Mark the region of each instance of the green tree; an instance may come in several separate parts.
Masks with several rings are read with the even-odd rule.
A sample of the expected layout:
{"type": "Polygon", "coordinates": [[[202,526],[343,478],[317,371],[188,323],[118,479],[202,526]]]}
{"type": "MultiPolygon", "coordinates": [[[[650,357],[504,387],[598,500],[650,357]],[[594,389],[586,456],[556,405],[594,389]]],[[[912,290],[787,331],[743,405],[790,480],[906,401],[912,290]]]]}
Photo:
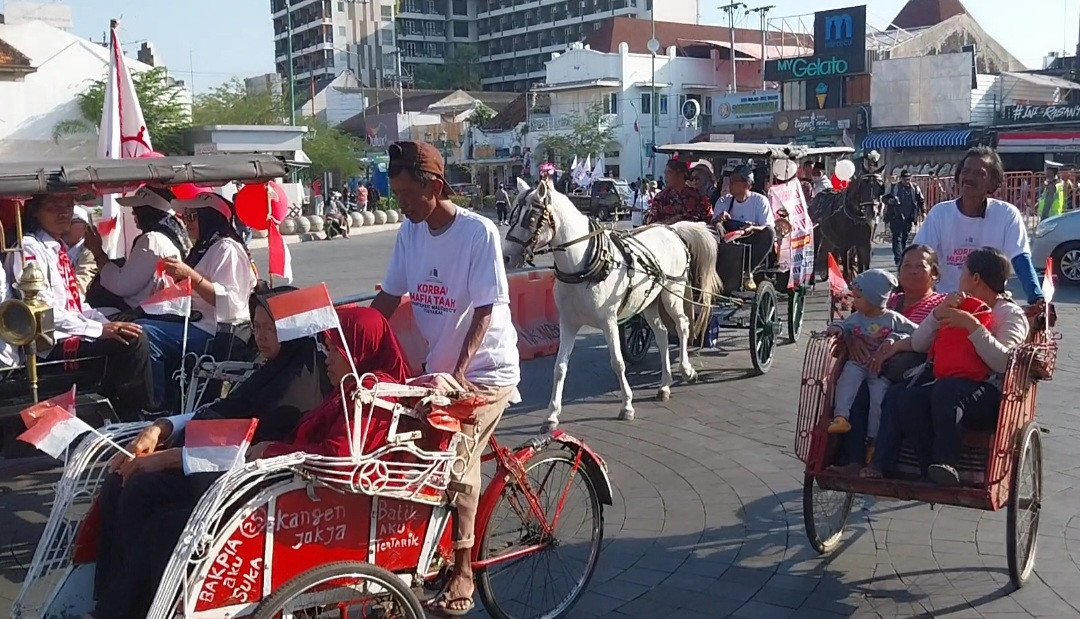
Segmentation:
{"type": "Polygon", "coordinates": [[[284,98],[280,92],[271,92],[252,94],[248,92],[242,80],[234,78],[209,92],[196,97],[192,112],[193,125],[231,124],[238,125],[283,125],[289,117],[284,98]]]}
{"type": "Polygon", "coordinates": [[[594,104],[584,114],[577,111],[568,113],[569,131],[553,133],[540,138],[538,145],[541,153],[546,157],[547,150],[552,152],[565,164],[575,156],[582,159],[590,155],[601,155],[608,150],[614,142],[614,127],[608,123],[601,104],[594,104]]]}
{"type": "Polygon", "coordinates": [[[303,142],[304,151],[312,161],[309,171],[312,177],[318,177],[327,172],[336,173],[345,178],[358,174],[360,170],[359,160],[366,152],[366,145],[360,140],[346,133],[333,128],[323,121],[310,118],[305,118],[297,122],[308,127],[309,131],[303,142]]]}
{"type": "Polygon", "coordinates": [[[479,91],[482,87],[480,68],[480,55],[477,46],[469,44],[454,44],[445,64],[440,65],[422,65],[416,68],[414,75],[415,88],[441,90],[459,89],[469,91],[479,91]]]}
{"type": "MultiPolygon", "coordinates": [[[[132,74],[132,79],[143,113],[154,149],[165,154],[181,153],[181,132],[190,125],[189,111],[183,95],[184,91],[171,82],[164,67],[156,67],[147,71],[132,74]]],[[[65,135],[95,133],[100,125],[104,103],[107,76],[92,82],[86,90],[77,96],[77,103],[83,118],[63,121],[53,127],[53,138],[55,142],[65,135]]]]}
{"type": "Polygon", "coordinates": [[[477,101],[476,105],[472,114],[469,118],[471,123],[478,127],[482,127],[493,119],[497,114],[495,110],[481,101],[477,101]]]}

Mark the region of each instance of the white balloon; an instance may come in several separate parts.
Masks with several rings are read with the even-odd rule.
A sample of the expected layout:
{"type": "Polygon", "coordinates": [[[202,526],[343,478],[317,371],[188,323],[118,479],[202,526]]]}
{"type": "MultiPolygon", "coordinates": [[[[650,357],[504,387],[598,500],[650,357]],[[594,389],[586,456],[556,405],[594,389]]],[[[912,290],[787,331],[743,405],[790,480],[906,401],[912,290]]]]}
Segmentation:
{"type": "Polygon", "coordinates": [[[855,176],[856,168],[855,164],[847,159],[837,162],[834,171],[835,176],[842,181],[848,181],[855,176]]]}
{"type": "Polygon", "coordinates": [[[772,173],[777,182],[785,182],[796,176],[798,170],[798,166],[794,160],[783,158],[778,158],[773,161],[772,168],[772,173]]]}

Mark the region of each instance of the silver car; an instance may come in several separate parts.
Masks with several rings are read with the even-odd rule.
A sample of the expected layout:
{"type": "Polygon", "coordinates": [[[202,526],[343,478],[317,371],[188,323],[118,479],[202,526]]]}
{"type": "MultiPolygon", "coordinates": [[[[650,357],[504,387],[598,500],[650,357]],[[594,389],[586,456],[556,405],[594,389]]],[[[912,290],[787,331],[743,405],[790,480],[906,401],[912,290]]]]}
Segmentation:
{"type": "Polygon", "coordinates": [[[1048,218],[1040,222],[1032,235],[1031,244],[1032,260],[1037,269],[1041,269],[1048,258],[1053,258],[1055,281],[1065,285],[1080,285],[1080,211],[1071,211],[1061,215],[1048,218]]]}

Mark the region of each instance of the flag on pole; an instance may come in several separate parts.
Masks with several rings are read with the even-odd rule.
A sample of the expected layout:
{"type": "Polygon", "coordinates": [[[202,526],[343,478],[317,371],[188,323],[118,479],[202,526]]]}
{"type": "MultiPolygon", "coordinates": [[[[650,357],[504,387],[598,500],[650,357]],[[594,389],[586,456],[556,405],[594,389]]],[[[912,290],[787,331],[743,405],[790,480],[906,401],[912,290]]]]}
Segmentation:
{"type": "Polygon", "coordinates": [[[185,445],[182,450],[183,467],[186,474],[228,471],[241,460],[254,434],[259,419],[223,419],[219,420],[190,420],[185,429],[185,445]]]}
{"type": "Polygon", "coordinates": [[[283,342],[313,336],[327,330],[338,329],[340,325],[337,314],[325,283],[318,285],[270,297],[268,301],[270,311],[274,318],[278,341],[283,342]]]}
{"type": "MultiPolygon", "coordinates": [[[[99,130],[98,157],[112,159],[137,158],[153,151],[145,120],[117,34],[118,22],[114,19],[110,25],[110,46],[108,79],[105,86],[103,112],[99,130]]],[[[102,220],[116,220],[108,234],[103,234],[104,248],[110,258],[124,257],[131,243],[139,233],[132,212],[123,213],[113,195],[108,194],[103,197],[102,220]]]]}
{"type": "Polygon", "coordinates": [[[569,170],[572,179],[577,173],[580,163],[578,157],[575,155],[569,170]]]}
{"type": "Polygon", "coordinates": [[[140,308],[148,315],[165,315],[190,316],[193,290],[191,280],[187,279],[177,282],[164,271],[163,263],[159,261],[155,277],[163,285],[149,296],[140,304],[140,308]]]}
{"type": "Polygon", "coordinates": [[[293,278],[291,262],[291,254],[279,229],[280,222],[274,218],[272,204],[275,199],[288,200],[284,195],[279,196],[273,184],[267,184],[268,241],[268,263],[270,275],[281,278],[286,284],[291,282],[293,278]]]}
{"type": "MultiPolygon", "coordinates": [[[[91,426],[78,418],[64,406],[53,404],[36,411],[32,414],[33,425],[16,438],[31,445],[54,458],[59,459],[68,447],[81,435],[93,431],[91,426]]],[[[22,413],[29,413],[34,407],[22,413]]]]}
{"type": "Polygon", "coordinates": [[[1043,280],[1041,286],[1045,302],[1048,306],[1052,301],[1056,290],[1053,281],[1053,265],[1052,258],[1047,258],[1043,280]]]}
{"type": "Polygon", "coordinates": [[[73,385],[69,391],[58,395],[44,401],[36,403],[21,412],[20,415],[23,422],[27,429],[32,428],[47,412],[51,408],[58,407],[66,411],[72,415],[76,415],[76,387],[73,385]]]}
{"type": "Polygon", "coordinates": [[[831,295],[834,297],[844,296],[850,293],[848,285],[838,264],[834,256],[830,252],[828,255],[828,270],[831,295]]]}
{"type": "Polygon", "coordinates": [[[599,155],[591,172],[591,178],[593,181],[601,179],[606,176],[606,169],[603,155],[599,155]]]}

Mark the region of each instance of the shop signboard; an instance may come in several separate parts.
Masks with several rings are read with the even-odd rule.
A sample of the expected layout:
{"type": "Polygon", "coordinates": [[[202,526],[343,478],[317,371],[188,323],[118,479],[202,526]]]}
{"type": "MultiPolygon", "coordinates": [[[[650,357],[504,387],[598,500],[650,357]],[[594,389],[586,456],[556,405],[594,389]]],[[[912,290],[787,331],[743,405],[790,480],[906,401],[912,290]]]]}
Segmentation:
{"type": "Polygon", "coordinates": [[[1009,105],[1005,106],[999,115],[998,125],[1041,124],[1052,124],[1075,123],[1080,122],[1080,105],[1009,105]]]}
{"type": "Polygon", "coordinates": [[[799,138],[810,137],[820,135],[842,135],[845,131],[852,132],[858,125],[858,110],[854,108],[841,108],[839,109],[787,111],[777,113],[774,117],[773,128],[775,134],[779,136],[799,138]]]}
{"type": "Polygon", "coordinates": [[[759,122],[769,123],[774,113],[781,109],[781,94],[776,91],[762,91],[754,93],[738,93],[715,97],[713,101],[713,125],[749,124],[759,122]]]}
{"type": "Polygon", "coordinates": [[[866,72],[866,6],[852,7],[816,12],[814,34],[815,49],[812,56],[768,60],[765,64],[765,79],[772,81],[797,81],[817,78],[838,77],[866,72]]]}

